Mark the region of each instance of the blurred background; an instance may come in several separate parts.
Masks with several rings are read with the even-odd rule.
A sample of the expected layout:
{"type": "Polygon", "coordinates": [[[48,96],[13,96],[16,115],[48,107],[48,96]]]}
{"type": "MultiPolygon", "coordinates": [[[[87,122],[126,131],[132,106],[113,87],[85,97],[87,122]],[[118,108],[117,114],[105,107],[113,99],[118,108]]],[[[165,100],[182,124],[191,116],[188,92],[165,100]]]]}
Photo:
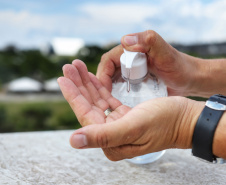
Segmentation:
{"type": "Polygon", "coordinates": [[[78,58],[82,60],[87,64],[89,71],[95,73],[102,54],[106,52],[119,43],[122,36],[129,33],[139,32],[151,29],[156,31],[168,42],[181,51],[191,55],[206,58],[211,58],[226,57],[226,1],[220,0],[172,0],[168,1],[158,0],[126,0],[122,1],[116,0],[112,1],[92,0],[81,1],[77,0],[50,0],[46,1],[42,0],[37,1],[19,0],[0,0],[0,132],[37,131],[43,130],[74,129],[80,127],[78,122],[70,107],[64,99],[57,83],[57,77],[62,76],[62,66],[67,63],[71,63],[73,59],[78,58]]]}

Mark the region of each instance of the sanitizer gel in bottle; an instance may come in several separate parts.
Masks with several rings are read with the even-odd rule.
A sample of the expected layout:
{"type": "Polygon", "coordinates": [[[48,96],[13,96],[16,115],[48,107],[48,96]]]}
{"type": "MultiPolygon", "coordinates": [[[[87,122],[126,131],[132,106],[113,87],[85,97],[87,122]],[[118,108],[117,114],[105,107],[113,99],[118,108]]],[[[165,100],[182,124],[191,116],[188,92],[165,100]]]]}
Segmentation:
{"type": "MultiPolygon", "coordinates": [[[[148,73],[147,64],[147,59],[145,53],[135,52],[129,52],[124,49],[124,53],[120,57],[121,66],[121,70],[117,70],[115,74],[112,79],[112,95],[121,102],[121,103],[130,107],[133,107],[140,103],[154,98],[167,96],[167,89],[164,83],[153,75],[148,73]]],[[[130,159],[127,159],[129,162],[137,164],[145,164],[153,162],[159,159],[163,155],[165,151],[156,152],[148,154],[130,159]]]]}

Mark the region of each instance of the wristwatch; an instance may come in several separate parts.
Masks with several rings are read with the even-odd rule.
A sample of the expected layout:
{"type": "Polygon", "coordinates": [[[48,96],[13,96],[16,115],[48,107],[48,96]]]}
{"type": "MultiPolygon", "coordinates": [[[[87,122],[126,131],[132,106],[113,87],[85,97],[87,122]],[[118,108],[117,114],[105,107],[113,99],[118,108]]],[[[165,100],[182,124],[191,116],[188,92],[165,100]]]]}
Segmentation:
{"type": "Polygon", "coordinates": [[[212,149],[214,134],[218,124],[223,114],[226,109],[226,96],[220,95],[221,94],[217,94],[212,96],[206,101],[205,107],[199,117],[194,130],[192,141],[192,154],[197,157],[204,160],[205,161],[213,163],[226,163],[226,160],[219,158],[213,154],[212,149]]]}

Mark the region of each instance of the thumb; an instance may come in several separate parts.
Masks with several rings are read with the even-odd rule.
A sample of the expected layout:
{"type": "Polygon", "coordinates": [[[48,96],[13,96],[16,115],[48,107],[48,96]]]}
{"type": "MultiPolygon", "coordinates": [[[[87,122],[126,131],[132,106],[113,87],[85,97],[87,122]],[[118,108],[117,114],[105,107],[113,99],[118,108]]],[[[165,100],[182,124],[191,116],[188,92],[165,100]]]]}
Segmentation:
{"type": "Polygon", "coordinates": [[[153,55],[158,52],[159,54],[159,51],[163,51],[166,49],[163,47],[169,47],[167,43],[165,41],[159,34],[152,30],[147,30],[147,31],[136,33],[126,35],[122,37],[121,42],[122,46],[127,50],[130,51],[146,53],[149,55],[153,55]]]}
{"type": "Polygon", "coordinates": [[[70,138],[70,142],[71,146],[78,149],[87,148],[104,148],[120,146],[131,142],[132,137],[128,137],[129,131],[128,126],[125,127],[126,123],[118,120],[117,121],[109,123],[103,124],[97,124],[89,125],[80,129],[75,131],[71,136],[70,138]]]}

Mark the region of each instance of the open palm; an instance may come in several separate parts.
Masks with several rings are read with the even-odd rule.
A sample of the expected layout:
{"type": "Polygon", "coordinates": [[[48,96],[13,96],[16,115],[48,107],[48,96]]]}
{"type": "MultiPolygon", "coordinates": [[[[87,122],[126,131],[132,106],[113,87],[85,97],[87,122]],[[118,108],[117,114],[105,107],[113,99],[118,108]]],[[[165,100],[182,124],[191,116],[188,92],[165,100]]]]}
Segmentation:
{"type": "Polygon", "coordinates": [[[79,60],[75,60],[70,64],[66,64],[63,68],[64,77],[60,77],[58,80],[61,90],[65,98],[68,102],[73,110],[79,121],[82,126],[93,124],[98,124],[110,122],[120,118],[128,112],[131,108],[121,104],[121,102],[114,98],[111,94],[99,81],[93,73],[89,73],[86,66],[83,62],[79,60]],[[105,115],[104,111],[109,108],[113,111],[107,116],[105,115]]]}

